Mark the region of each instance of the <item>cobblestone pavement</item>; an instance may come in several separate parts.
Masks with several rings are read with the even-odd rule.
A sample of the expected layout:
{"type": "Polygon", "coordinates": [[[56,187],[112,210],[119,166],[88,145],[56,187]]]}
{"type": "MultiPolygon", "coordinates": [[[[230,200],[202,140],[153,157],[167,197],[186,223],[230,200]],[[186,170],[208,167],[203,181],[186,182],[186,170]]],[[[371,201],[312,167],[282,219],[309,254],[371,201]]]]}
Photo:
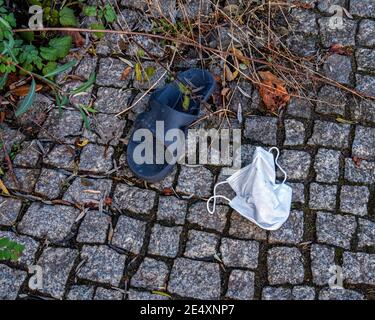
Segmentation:
{"type": "MultiPolygon", "coordinates": [[[[3,138],[8,151],[17,144],[19,150],[14,159],[14,170],[18,185],[8,175],[3,178],[13,197],[0,197],[0,237],[8,237],[25,245],[25,251],[18,263],[0,262],[0,299],[35,297],[65,299],[169,299],[164,295],[152,291],[165,292],[173,298],[229,299],[374,299],[375,292],[375,104],[358,100],[334,87],[323,85],[311,97],[337,106],[293,98],[282,117],[267,116],[260,107],[258,91],[245,82],[241,84],[251,99],[237,90],[233,96],[234,106],[240,104],[251,113],[241,124],[233,120],[236,126],[243,129],[242,157],[244,164],[250,163],[254,146],[277,146],[282,150],[281,163],[288,173],[288,182],[293,188],[293,208],[289,220],[279,231],[267,232],[244,219],[223,201],[214,215],[207,214],[204,199],[211,195],[215,183],[223,179],[222,166],[210,165],[202,167],[178,166],[172,174],[160,183],[147,184],[136,179],[126,166],[126,145],[135,115],[144,109],[148,96],[130,112],[119,118],[114,115],[130,105],[149,84],[140,84],[130,78],[119,80],[127,64],[118,57],[118,52],[125,50],[128,58],[134,57],[134,47],[122,47],[121,36],[109,35],[96,46],[96,55],[85,54],[70,73],[79,76],[83,82],[94,70],[97,74],[96,84],[90,92],[72,99],[71,104],[88,103],[91,98],[98,113],[89,119],[94,131],[86,130],[80,113],[70,106],[60,114],[48,97],[39,94],[32,110],[15,125],[2,124],[3,138]],[[26,270],[29,265],[40,265],[43,272],[43,288],[32,291],[27,284],[31,276],[26,270]],[[335,264],[343,269],[344,289],[331,289],[329,285],[335,264]],[[90,141],[84,148],[77,145],[86,138],[90,141]]],[[[313,9],[294,9],[290,12],[295,32],[288,43],[301,54],[310,55],[336,43],[352,46],[354,50],[351,56],[332,54],[326,59],[323,69],[327,76],[369,94],[375,95],[375,6],[373,0],[303,1],[316,4],[313,9]],[[330,3],[339,4],[346,7],[352,18],[344,16],[344,29],[333,31],[328,28],[330,3]]],[[[130,26],[137,30],[149,31],[150,27],[142,11],[145,1],[122,1],[123,17],[130,26]]],[[[155,56],[163,57],[163,47],[151,40],[140,39],[155,56]]],[[[175,61],[177,67],[199,65],[199,59],[193,57],[186,61],[175,61]]],[[[193,1],[186,1],[187,12],[194,18],[199,12],[193,1]]],[[[164,73],[155,62],[148,61],[158,70],[151,81],[157,80],[164,73]]],[[[68,89],[79,85],[76,77],[63,85],[68,89]]],[[[220,186],[219,193],[233,194],[227,187],[220,186]]],[[[208,15],[213,9],[208,1],[203,1],[208,15]]],[[[176,5],[174,0],[162,0],[163,6],[176,5]]]]}

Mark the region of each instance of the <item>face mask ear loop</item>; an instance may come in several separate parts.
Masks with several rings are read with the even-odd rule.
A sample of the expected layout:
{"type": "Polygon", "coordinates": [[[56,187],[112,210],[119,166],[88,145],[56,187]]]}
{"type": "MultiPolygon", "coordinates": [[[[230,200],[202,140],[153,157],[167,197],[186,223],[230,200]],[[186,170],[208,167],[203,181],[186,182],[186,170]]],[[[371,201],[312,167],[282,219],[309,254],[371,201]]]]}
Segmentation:
{"type": "Polygon", "coordinates": [[[217,183],[214,188],[213,195],[208,199],[206,204],[207,208],[207,211],[211,214],[213,214],[215,212],[216,206],[216,199],[218,198],[222,198],[228,201],[228,202],[232,201],[230,199],[222,195],[216,195],[216,188],[220,185],[227,183],[228,183],[227,181],[224,181],[217,183]],[[209,207],[209,203],[210,203],[213,198],[213,202],[212,211],[209,207]]]}
{"type": "Polygon", "coordinates": [[[270,148],[268,152],[272,152],[270,151],[275,150],[277,151],[276,159],[275,157],[275,163],[276,165],[284,175],[284,179],[282,183],[283,184],[285,183],[287,179],[287,175],[286,173],[279,164],[278,161],[278,160],[280,153],[279,149],[277,147],[273,147],[271,148],[270,148]]]}

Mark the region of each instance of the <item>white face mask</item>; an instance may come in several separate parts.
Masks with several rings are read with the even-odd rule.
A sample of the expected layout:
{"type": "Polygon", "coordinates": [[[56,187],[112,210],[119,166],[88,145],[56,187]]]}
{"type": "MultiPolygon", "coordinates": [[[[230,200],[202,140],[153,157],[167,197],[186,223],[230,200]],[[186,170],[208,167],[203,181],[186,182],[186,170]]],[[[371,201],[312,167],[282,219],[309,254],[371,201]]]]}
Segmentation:
{"type": "Polygon", "coordinates": [[[209,213],[214,214],[216,203],[216,198],[220,197],[226,199],[231,207],[243,216],[256,224],[260,227],[267,230],[278,230],[288,218],[290,213],[292,193],[291,187],[285,184],[286,178],[286,172],[278,165],[279,150],[275,147],[271,148],[268,152],[258,146],[255,151],[252,163],[238,171],[224,181],[215,185],[214,190],[214,195],[207,200],[207,209],[209,213]],[[220,195],[216,195],[216,187],[224,183],[228,183],[237,195],[231,200],[224,196],[220,195]],[[275,162],[284,175],[284,181],[280,184],[276,184],[276,179],[275,162]],[[275,161],[271,152],[273,149],[277,150],[277,155],[275,161]],[[212,199],[214,201],[212,210],[208,207],[212,199]]]}

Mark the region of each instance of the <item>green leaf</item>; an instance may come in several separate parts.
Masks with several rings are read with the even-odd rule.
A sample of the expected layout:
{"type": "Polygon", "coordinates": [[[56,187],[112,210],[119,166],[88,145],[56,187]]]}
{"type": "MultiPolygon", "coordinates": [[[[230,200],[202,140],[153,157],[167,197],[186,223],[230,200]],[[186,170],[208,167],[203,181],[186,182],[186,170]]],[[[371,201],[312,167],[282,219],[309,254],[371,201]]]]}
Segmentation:
{"type": "Polygon", "coordinates": [[[13,261],[17,261],[19,257],[19,254],[17,252],[11,251],[9,253],[9,260],[13,261]]]}
{"type": "Polygon", "coordinates": [[[184,83],[179,82],[178,85],[179,89],[183,94],[183,101],[182,106],[184,110],[188,110],[190,105],[190,91],[188,87],[183,84],[184,83]]]}
{"type": "Polygon", "coordinates": [[[142,58],[145,54],[144,50],[142,49],[138,49],[136,53],[136,56],[140,58],[142,58]]]}
{"type": "Polygon", "coordinates": [[[20,106],[15,113],[16,117],[18,117],[26,112],[31,106],[35,98],[36,88],[36,84],[34,79],[32,79],[32,81],[30,89],[28,95],[23,99],[21,104],[20,106]]]}
{"type": "Polygon", "coordinates": [[[136,63],[135,66],[135,77],[138,82],[142,82],[143,79],[142,74],[142,70],[141,65],[140,63],[136,63]]]}
{"type": "Polygon", "coordinates": [[[7,247],[9,245],[10,241],[8,238],[0,238],[0,247],[7,247]]]}
{"type": "Polygon", "coordinates": [[[0,78],[0,90],[3,89],[3,88],[5,85],[7,81],[8,77],[8,73],[3,74],[0,78]]]}
{"type": "Polygon", "coordinates": [[[18,61],[16,57],[15,58],[15,54],[17,54],[17,50],[14,50],[15,41],[14,40],[12,36],[8,41],[3,41],[3,45],[4,49],[2,52],[2,55],[9,54],[9,55],[13,60],[16,63],[18,63],[18,61]]]}
{"type": "Polygon", "coordinates": [[[8,260],[10,259],[10,255],[9,251],[7,251],[3,250],[5,251],[0,251],[0,260],[8,260]]]}
{"type": "Polygon", "coordinates": [[[21,244],[15,243],[13,247],[14,250],[18,252],[22,252],[25,248],[25,246],[21,244]]]}
{"type": "Polygon", "coordinates": [[[23,39],[29,42],[30,42],[34,41],[35,37],[35,36],[34,32],[30,31],[31,32],[21,32],[20,35],[23,39]]]}
{"type": "Polygon", "coordinates": [[[95,6],[85,6],[83,9],[83,13],[84,15],[89,17],[93,17],[97,15],[97,7],[95,6]]]}
{"type": "Polygon", "coordinates": [[[49,61],[44,67],[42,71],[44,76],[45,75],[51,73],[57,68],[57,62],[51,61],[49,61]]]}
{"type": "Polygon", "coordinates": [[[16,20],[13,13],[11,13],[9,14],[4,17],[7,22],[8,22],[11,27],[16,27],[16,20]]]}
{"type": "Polygon", "coordinates": [[[34,62],[38,58],[39,54],[37,49],[32,45],[26,45],[22,47],[22,51],[19,56],[19,61],[22,63],[26,63],[30,64],[34,62]]]}
{"type": "Polygon", "coordinates": [[[45,75],[43,75],[47,78],[63,72],[70,68],[76,64],[76,62],[77,61],[73,60],[57,68],[53,71],[45,75]]]}
{"type": "Polygon", "coordinates": [[[188,87],[183,84],[184,83],[179,82],[178,85],[180,91],[184,94],[189,94],[190,92],[188,87]]]}
{"type": "MultiPolygon", "coordinates": [[[[103,24],[97,23],[93,23],[95,24],[91,24],[90,27],[93,30],[105,30],[105,28],[103,24]]],[[[94,32],[95,35],[100,39],[104,37],[104,33],[102,32],[94,32]]]]}
{"type": "Polygon", "coordinates": [[[77,24],[77,20],[74,13],[74,10],[70,8],[66,7],[65,7],[59,12],[60,20],[60,24],[63,26],[76,26],[77,24]]]}
{"type": "Polygon", "coordinates": [[[149,79],[150,81],[150,79],[155,73],[156,72],[155,67],[151,66],[149,66],[145,68],[145,73],[148,81],[149,79]]]}
{"type": "Polygon", "coordinates": [[[13,34],[11,30],[3,30],[4,37],[7,39],[11,39],[13,38],[13,34]]]}
{"type": "Polygon", "coordinates": [[[90,76],[88,80],[77,88],[72,91],[71,94],[73,95],[82,92],[84,92],[94,84],[96,80],[96,74],[93,72],[90,76]]]}
{"type": "Polygon", "coordinates": [[[183,103],[182,106],[184,110],[188,110],[190,105],[190,96],[188,95],[184,95],[183,99],[183,103]]]}
{"type": "Polygon", "coordinates": [[[109,4],[107,4],[104,8],[104,16],[106,20],[108,23],[112,23],[117,20],[117,16],[115,11],[113,7],[109,4]]]}
{"type": "Polygon", "coordinates": [[[0,24],[2,24],[5,28],[6,29],[11,30],[11,27],[7,21],[1,17],[0,18],[0,24]]]}
{"type": "Polygon", "coordinates": [[[57,60],[59,56],[59,52],[56,48],[50,47],[41,47],[40,50],[40,54],[45,60],[50,61],[55,61],[57,60]]]}
{"type": "Polygon", "coordinates": [[[92,108],[87,106],[81,105],[82,108],[87,111],[91,113],[98,113],[98,110],[96,110],[92,108]]]}
{"type": "Polygon", "coordinates": [[[46,22],[50,25],[52,26],[56,26],[59,24],[60,18],[59,11],[50,7],[46,7],[45,9],[44,7],[44,13],[43,11],[44,16],[43,17],[46,22]]]}
{"type": "Polygon", "coordinates": [[[18,243],[7,238],[1,238],[0,241],[0,260],[6,260],[17,261],[20,256],[25,248],[25,246],[18,243]]]}
{"type": "Polygon", "coordinates": [[[49,41],[49,46],[58,50],[58,58],[64,58],[68,54],[70,49],[71,49],[72,43],[72,37],[68,36],[63,36],[65,37],[60,37],[54,38],[49,41]]]}

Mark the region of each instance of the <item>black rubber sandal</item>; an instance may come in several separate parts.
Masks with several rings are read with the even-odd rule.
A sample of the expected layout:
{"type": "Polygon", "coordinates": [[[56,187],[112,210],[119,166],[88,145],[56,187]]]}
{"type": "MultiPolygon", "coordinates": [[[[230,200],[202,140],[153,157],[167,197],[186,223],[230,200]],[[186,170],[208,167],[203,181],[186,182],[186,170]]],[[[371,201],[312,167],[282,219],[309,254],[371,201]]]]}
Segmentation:
{"type": "Polygon", "coordinates": [[[165,136],[169,129],[180,129],[184,134],[184,140],[186,137],[187,130],[190,124],[197,120],[200,110],[201,103],[207,101],[211,95],[215,87],[215,81],[211,73],[205,70],[192,68],[177,75],[178,81],[175,81],[158,90],[154,91],[149,100],[149,110],[139,115],[135,121],[134,128],[127,149],[127,162],[129,167],[136,176],[150,182],[156,182],[161,180],[171,173],[175,164],[182,154],[164,155],[162,161],[157,161],[156,148],[157,143],[162,144],[164,152],[174,141],[165,141],[165,136]],[[141,159],[137,159],[138,151],[136,146],[141,147],[140,144],[144,143],[144,138],[141,142],[136,139],[135,134],[140,129],[147,129],[152,135],[152,159],[151,163],[142,163],[141,159]],[[186,111],[184,108],[184,98],[186,87],[189,92],[189,105],[186,111]],[[156,131],[156,122],[161,120],[164,124],[164,129],[161,133],[156,131]]]}

